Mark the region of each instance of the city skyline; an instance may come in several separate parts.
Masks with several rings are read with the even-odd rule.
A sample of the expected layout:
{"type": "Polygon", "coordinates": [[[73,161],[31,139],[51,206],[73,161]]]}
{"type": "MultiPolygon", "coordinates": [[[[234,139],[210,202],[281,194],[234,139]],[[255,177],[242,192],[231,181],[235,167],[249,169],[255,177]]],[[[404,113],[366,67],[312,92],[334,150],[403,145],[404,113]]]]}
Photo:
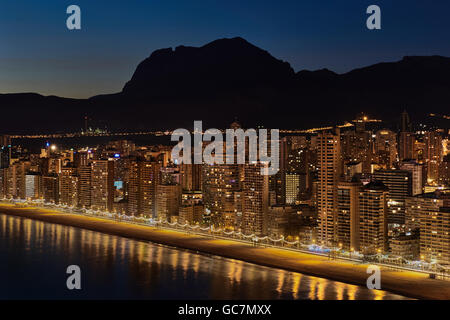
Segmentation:
{"type": "MultiPolygon", "coordinates": [[[[58,140],[22,137],[17,139],[7,135],[0,136],[0,207],[4,213],[25,217],[39,217],[45,221],[54,221],[108,232],[109,228],[121,228],[119,234],[153,240],[155,230],[176,233],[160,241],[184,246],[180,240],[193,234],[199,238],[186,248],[202,251],[204,241],[216,237],[235,245],[245,244],[262,250],[279,249],[282,256],[286,250],[300,254],[325,256],[343,270],[346,261],[387,265],[402,272],[411,271],[439,279],[435,284],[439,286],[447,281],[450,263],[450,132],[447,125],[427,127],[412,122],[407,112],[399,114],[398,129],[389,129],[384,119],[372,119],[360,112],[349,125],[291,131],[287,129],[277,140],[267,140],[278,145],[279,170],[273,175],[264,175],[262,169],[269,164],[247,160],[243,163],[181,163],[173,154],[173,143],[142,141],[135,144],[133,135],[115,137],[99,134],[103,141],[95,141],[96,136],[87,134],[83,143],[68,147],[77,136],[70,135],[58,140]],[[40,152],[25,145],[27,140],[41,142],[40,152]],[[133,235],[134,225],[139,225],[146,233],[133,235]],[[111,223],[108,227],[98,222],[111,223]],[[98,219],[93,225],[90,218],[98,219]],[[51,216],[44,215],[50,210],[51,216]]],[[[383,282],[384,288],[413,297],[439,297],[433,285],[420,294],[413,288],[397,290],[395,285],[408,281],[396,273],[392,279],[383,282]]],[[[318,261],[318,275],[336,277],[345,281],[356,281],[318,261]]],[[[286,265],[277,255],[264,254],[253,262],[262,263],[267,260],[282,268],[286,265]]],[[[233,257],[247,260],[248,248],[227,253],[233,257]]],[[[225,249],[219,245],[209,251],[221,255],[225,249]]],[[[228,126],[237,131],[242,125],[236,120],[228,126]]],[[[211,142],[201,139],[203,151],[211,142]]],[[[302,272],[306,266],[299,260],[298,270],[302,272]]],[[[236,156],[238,140],[231,143],[236,156]]],[[[228,150],[229,140],[220,148],[228,150]]]]}
{"type": "MultiPolygon", "coordinates": [[[[279,300],[365,300],[450,299],[450,44],[447,40],[450,2],[438,0],[431,5],[421,1],[289,1],[159,1],[12,1],[0,0],[0,100],[2,123],[0,130],[0,261],[0,299],[116,299],[175,300],[158,306],[166,316],[192,316],[237,315],[236,308],[242,305],[241,315],[279,315],[279,300]]],[[[302,305],[289,303],[285,306],[299,309],[302,305]]]]}
{"type": "MultiPolygon", "coordinates": [[[[46,143],[39,156],[30,150],[14,144],[9,136],[2,136],[1,165],[5,170],[11,166],[13,172],[3,171],[2,194],[7,197],[21,199],[37,199],[74,206],[118,212],[133,216],[156,217],[162,215],[163,220],[171,221],[172,215],[177,217],[182,198],[190,204],[204,203],[204,212],[195,222],[209,221],[215,225],[233,229],[238,228],[240,214],[250,233],[264,236],[267,231],[267,222],[263,222],[271,206],[282,205],[293,206],[306,203],[320,213],[317,217],[318,226],[317,241],[327,246],[335,245],[338,241],[348,250],[351,246],[356,251],[360,232],[354,219],[364,216],[364,211],[359,212],[358,195],[364,204],[363,190],[371,186],[371,190],[387,190],[390,196],[385,195],[387,208],[382,219],[384,227],[400,226],[397,232],[405,232],[404,225],[409,225],[411,231],[418,226],[405,211],[405,197],[420,195],[431,190],[445,189],[449,172],[445,165],[449,148],[448,129],[424,129],[413,131],[407,112],[401,114],[400,128],[397,133],[385,128],[383,121],[370,119],[363,115],[353,121],[353,125],[334,129],[324,128],[314,131],[284,135],[272,143],[279,143],[280,167],[274,176],[264,177],[253,164],[180,164],[172,158],[171,145],[138,145],[128,140],[110,140],[106,145],[97,143],[88,147],[66,149],[63,144],[46,143]],[[8,176],[30,172],[30,182],[34,187],[31,195],[26,195],[25,180],[17,177],[12,190],[8,176]],[[157,203],[164,208],[170,203],[167,213],[158,213],[157,203]],[[345,190],[355,193],[349,198],[340,198],[345,190]],[[129,206],[118,200],[118,196],[129,202],[129,206]],[[203,197],[192,197],[197,192],[203,192],[203,197]],[[168,203],[160,202],[167,196],[171,197],[168,203]],[[247,222],[245,212],[253,212],[247,222]],[[236,207],[236,199],[243,202],[236,207]],[[245,199],[253,199],[247,205],[245,199]],[[186,196],[182,196],[182,192],[187,191],[186,196]],[[119,206],[113,208],[113,202],[119,206]],[[340,220],[344,225],[336,224],[340,220]],[[254,220],[259,215],[261,220],[254,220]]],[[[383,247],[375,246],[384,252],[387,248],[387,231],[383,231],[383,247]]],[[[235,122],[230,125],[234,129],[240,128],[240,123],[235,122]]],[[[374,215],[377,211],[366,214],[374,215]]]]}

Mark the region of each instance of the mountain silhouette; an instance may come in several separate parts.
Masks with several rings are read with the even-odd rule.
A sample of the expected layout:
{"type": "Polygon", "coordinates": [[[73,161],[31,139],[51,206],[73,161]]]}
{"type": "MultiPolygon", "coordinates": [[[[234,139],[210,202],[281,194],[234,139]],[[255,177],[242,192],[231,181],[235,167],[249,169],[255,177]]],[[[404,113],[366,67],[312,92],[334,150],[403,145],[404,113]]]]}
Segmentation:
{"type": "Polygon", "coordinates": [[[2,133],[48,132],[80,130],[85,114],[95,123],[113,130],[126,129],[148,130],[183,127],[191,128],[194,120],[204,120],[204,127],[227,127],[237,116],[246,128],[260,125],[279,128],[305,128],[352,120],[360,111],[384,120],[397,121],[401,112],[406,108],[414,121],[421,119],[429,112],[447,114],[450,97],[450,58],[438,56],[408,56],[396,62],[380,63],[341,74],[325,69],[314,71],[303,70],[296,73],[288,63],[275,58],[269,53],[238,37],[229,39],[219,39],[200,47],[189,47],[185,46],[156,50],[138,65],[132,77],[119,93],[94,96],[88,99],[72,99],[28,93],[20,94],[0,94],[0,102],[3,118],[2,133]]]}
{"type": "Polygon", "coordinates": [[[295,77],[295,73],[288,63],[276,59],[266,52],[240,38],[217,40],[199,48],[180,46],[173,50],[171,48],[158,50],[152,53],[150,57],[140,63],[131,79],[124,87],[123,93],[127,95],[154,97],[193,97],[212,96],[224,93],[252,90],[263,88],[278,88],[285,82],[295,77]]]}

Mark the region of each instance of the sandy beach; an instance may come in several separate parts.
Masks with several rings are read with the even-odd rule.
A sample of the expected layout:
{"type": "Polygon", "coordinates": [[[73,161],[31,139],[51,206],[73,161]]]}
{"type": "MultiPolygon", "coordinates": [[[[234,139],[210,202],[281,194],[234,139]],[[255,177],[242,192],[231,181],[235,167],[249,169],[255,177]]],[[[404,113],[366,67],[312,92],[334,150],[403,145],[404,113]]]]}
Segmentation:
{"type": "MultiPolygon", "coordinates": [[[[123,222],[115,222],[109,220],[31,207],[19,207],[12,204],[0,204],[0,213],[92,230],[114,235],[153,242],[190,250],[216,255],[271,267],[278,268],[347,283],[365,286],[368,277],[367,270],[368,265],[349,261],[335,260],[330,260],[326,257],[316,255],[273,248],[254,247],[249,244],[231,240],[213,239],[197,235],[191,235],[181,232],[159,229],[154,227],[144,226],[123,222]]],[[[393,270],[389,268],[381,267],[381,289],[409,297],[421,299],[450,299],[450,281],[429,279],[428,275],[418,272],[399,270],[393,270]]]]}

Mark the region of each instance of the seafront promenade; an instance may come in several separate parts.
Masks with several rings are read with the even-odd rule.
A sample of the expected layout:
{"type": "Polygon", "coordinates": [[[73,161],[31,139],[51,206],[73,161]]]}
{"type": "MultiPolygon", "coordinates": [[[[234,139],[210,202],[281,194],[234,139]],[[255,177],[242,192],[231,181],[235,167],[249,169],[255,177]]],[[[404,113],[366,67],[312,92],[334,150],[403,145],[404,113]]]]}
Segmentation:
{"type": "MultiPolygon", "coordinates": [[[[86,229],[141,240],[149,241],[189,250],[241,260],[248,262],[292,271],[343,282],[365,286],[368,277],[367,270],[368,264],[350,260],[331,260],[326,256],[313,254],[273,247],[254,246],[250,243],[229,239],[208,237],[200,235],[125,222],[121,222],[100,218],[61,212],[55,210],[39,208],[28,206],[19,206],[12,204],[0,203],[0,213],[86,229]]],[[[430,279],[428,274],[415,271],[396,269],[381,265],[381,289],[413,298],[426,299],[450,299],[450,281],[430,279]]]]}

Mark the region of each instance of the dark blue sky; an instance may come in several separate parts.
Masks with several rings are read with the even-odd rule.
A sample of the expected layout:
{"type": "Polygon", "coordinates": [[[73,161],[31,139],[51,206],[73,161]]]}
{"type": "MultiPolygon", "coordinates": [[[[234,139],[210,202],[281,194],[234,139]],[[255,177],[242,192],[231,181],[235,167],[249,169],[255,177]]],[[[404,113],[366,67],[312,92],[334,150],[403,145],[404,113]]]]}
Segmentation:
{"type": "Polygon", "coordinates": [[[0,93],[15,92],[34,92],[71,97],[88,97],[96,94],[118,92],[132,75],[138,63],[145,58],[155,49],[183,45],[200,46],[217,38],[241,36],[250,42],[268,51],[275,57],[290,62],[294,70],[328,68],[337,72],[345,72],[355,68],[383,61],[395,61],[406,55],[430,55],[435,54],[450,56],[449,26],[450,0],[421,1],[403,0],[376,1],[354,0],[262,1],[228,0],[224,1],[168,0],[149,1],[139,0],[39,0],[0,0],[0,93]],[[72,4],[80,5],[82,15],[82,31],[69,31],[66,27],[66,7],[72,4]],[[366,28],[366,7],[374,3],[381,7],[382,21],[382,30],[371,31],[366,28]]]}

